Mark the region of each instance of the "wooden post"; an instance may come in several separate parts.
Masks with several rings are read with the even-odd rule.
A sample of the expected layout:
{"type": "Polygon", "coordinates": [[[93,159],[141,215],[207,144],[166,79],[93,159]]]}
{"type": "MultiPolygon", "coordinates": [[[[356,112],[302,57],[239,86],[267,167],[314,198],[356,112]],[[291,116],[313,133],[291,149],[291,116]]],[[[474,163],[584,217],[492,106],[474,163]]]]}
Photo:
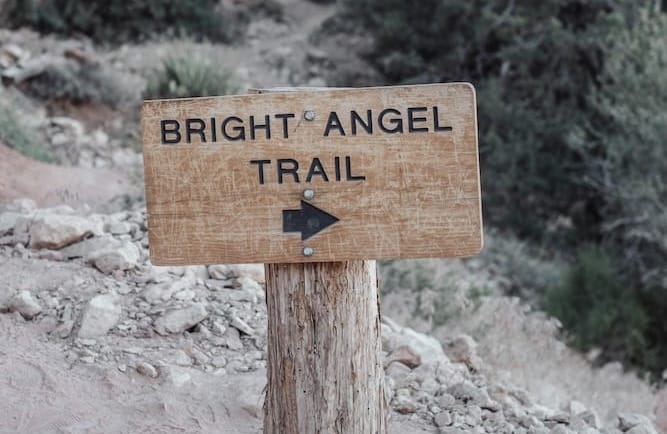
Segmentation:
{"type": "Polygon", "coordinates": [[[359,261],[295,264],[269,264],[265,265],[268,314],[268,382],[264,410],[264,434],[387,434],[387,406],[384,393],[384,372],[381,358],[380,315],[375,261],[359,261]]]}

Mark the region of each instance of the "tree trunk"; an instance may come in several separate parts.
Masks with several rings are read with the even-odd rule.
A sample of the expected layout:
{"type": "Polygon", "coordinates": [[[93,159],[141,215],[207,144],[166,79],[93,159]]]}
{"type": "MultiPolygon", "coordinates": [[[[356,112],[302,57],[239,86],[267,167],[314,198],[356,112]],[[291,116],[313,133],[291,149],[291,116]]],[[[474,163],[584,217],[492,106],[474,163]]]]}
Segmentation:
{"type": "Polygon", "coordinates": [[[386,434],[387,428],[380,332],[380,315],[375,261],[351,261],[343,262],[296,264],[266,264],[266,280],[268,320],[268,382],[264,410],[264,434],[386,434]]]}

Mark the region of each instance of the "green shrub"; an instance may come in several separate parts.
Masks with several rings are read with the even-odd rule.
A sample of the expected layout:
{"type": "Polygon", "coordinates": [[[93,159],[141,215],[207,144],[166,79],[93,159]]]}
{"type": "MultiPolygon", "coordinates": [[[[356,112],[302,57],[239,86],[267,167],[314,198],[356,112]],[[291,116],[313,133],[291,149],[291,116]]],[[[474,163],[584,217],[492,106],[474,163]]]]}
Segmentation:
{"type": "Polygon", "coordinates": [[[17,115],[11,108],[0,105],[0,142],[31,158],[41,161],[48,162],[52,161],[52,156],[40,142],[38,137],[34,134],[30,128],[22,122],[17,115]]]}
{"type": "MultiPolygon", "coordinates": [[[[575,264],[569,276],[572,284],[562,284],[559,293],[572,302],[580,285],[592,310],[569,311],[566,303],[558,309],[579,347],[599,345],[607,350],[605,357],[618,357],[655,371],[667,364],[667,217],[667,74],[667,20],[664,2],[653,0],[547,0],[540,2],[493,0],[424,0],[416,3],[397,0],[343,0],[341,17],[335,22],[365,28],[374,41],[371,51],[363,54],[390,84],[470,80],[477,86],[483,198],[486,222],[575,264]],[[594,254],[578,253],[582,244],[592,244],[618,256],[598,263],[590,262],[577,272],[578,262],[594,254]],[[593,281],[620,297],[630,297],[627,311],[616,305],[593,281]],[[627,319],[630,331],[616,330],[627,319]]],[[[541,286],[544,279],[535,278],[534,286],[541,286]]]]}
{"type": "Polygon", "coordinates": [[[231,73],[227,71],[222,67],[199,55],[193,56],[170,56],[163,60],[161,68],[152,76],[148,80],[145,97],[151,99],[197,97],[226,95],[236,92],[237,88],[231,73]]]}
{"type": "Polygon", "coordinates": [[[654,355],[646,339],[648,327],[650,323],[650,314],[646,309],[639,290],[628,285],[620,272],[618,263],[606,252],[598,247],[582,247],[576,261],[565,275],[562,282],[548,291],[544,301],[544,307],[547,312],[559,319],[570,334],[572,342],[579,349],[586,350],[597,347],[603,349],[604,360],[624,360],[636,365],[657,368],[654,364],[654,355]]]}
{"type": "Polygon", "coordinates": [[[35,0],[9,0],[6,6],[10,26],[30,26],[41,32],[69,35],[83,34],[98,42],[109,42],[118,43],[130,40],[143,40],[158,34],[168,32],[215,40],[226,40],[229,35],[222,16],[217,10],[219,1],[214,0],[35,0]]]}

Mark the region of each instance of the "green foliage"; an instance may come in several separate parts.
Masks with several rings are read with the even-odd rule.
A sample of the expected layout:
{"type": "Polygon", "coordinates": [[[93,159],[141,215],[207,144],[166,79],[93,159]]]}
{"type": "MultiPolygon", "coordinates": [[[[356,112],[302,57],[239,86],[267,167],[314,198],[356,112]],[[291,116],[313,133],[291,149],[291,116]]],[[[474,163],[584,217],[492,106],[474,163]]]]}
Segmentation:
{"type": "Polygon", "coordinates": [[[225,40],[229,36],[221,15],[217,9],[218,1],[213,0],[34,0],[9,0],[6,6],[9,23],[14,26],[28,25],[42,32],[68,35],[83,34],[98,42],[110,42],[119,43],[130,40],[143,40],[158,34],[168,32],[215,40],[225,40]]]}
{"type": "MultiPolygon", "coordinates": [[[[667,219],[667,61],[667,4],[654,0],[429,0],[414,2],[397,0],[343,0],[342,24],[359,23],[373,36],[374,46],[366,56],[391,84],[466,80],[474,83],[478,92],[481,164],[485,222],[575,263],[567,281],[549,293],[550,310],[564,316],[563,322],[580,348],[598,345],[606,350],[606,358],[618,357],[655,372],[667,365],[667,219]],[[617,256],[594,262],[592,251],[581,251],[581,244],[592,244],[617,256]],[[568,305],[583,296],[589,307],[573,306],[568,305]],[[619,330],[621,322],[627,321],[628,330],[619,330]],[[556,295],[566,300],[557,308],[556,295]]],[[[530,273],[516,273],[520,286],[530,286],[530,273]]],[[[536,277],[532,287],[544,288],[544,278],[536,277]]],[[[520,262],[510,263],[510,267],[521,268],[520,262]]]]}
{"type": "Polygon", "coordinates": [[[153,76],[149,77],[145,97],[154,99],[163,98],[177,98],[194,97],[217,96],[231,94],[238,90],[233,80],[232,74],[219,65],[213,63],[207,58],[199,56],[170,56],[163,60],[162,67],[153,76]]]}
{"type": "Polygon", "coordinates": [[[559,318],[566,330],[570,332],[573,344],[578,348],[586,350],[596,347],[602,347],[606,359],[626,360],[631,363],[658,368],[654,363],[654,357],[646,339],[648,327],[650,323],[649,315],[641,298],[641,293],[637,289],[627,286],[617,264],[606,252],[598,248],[589,246],[581,249],[575,262],[565,276],[560,285],[552,288],[548,291],[544,301],[544,307],[547,312],[559,318]]]}
{"type": "Polygon", "coordinates": [[[18,116],[11,108],[0,105],[0,142],[31,158],[41,161],[48,162],[52,161],[52,156],[41,144],[36,136],[28,126],[21,122],[18,116]]]}

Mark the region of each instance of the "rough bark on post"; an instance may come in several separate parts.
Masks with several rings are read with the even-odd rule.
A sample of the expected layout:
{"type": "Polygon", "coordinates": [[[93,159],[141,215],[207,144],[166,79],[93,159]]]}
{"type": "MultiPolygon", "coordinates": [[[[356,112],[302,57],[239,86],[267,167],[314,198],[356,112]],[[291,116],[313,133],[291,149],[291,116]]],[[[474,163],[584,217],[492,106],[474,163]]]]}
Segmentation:
{"type": "Polygon", "coordinates": [[[266,264],[266,277],[268,328],[268,382],[264,408],[264,434],[386,434],[387,426],[381,346],[376,265],[375,261],[349,261],[343,262],[292,264],[266,264]]]}

